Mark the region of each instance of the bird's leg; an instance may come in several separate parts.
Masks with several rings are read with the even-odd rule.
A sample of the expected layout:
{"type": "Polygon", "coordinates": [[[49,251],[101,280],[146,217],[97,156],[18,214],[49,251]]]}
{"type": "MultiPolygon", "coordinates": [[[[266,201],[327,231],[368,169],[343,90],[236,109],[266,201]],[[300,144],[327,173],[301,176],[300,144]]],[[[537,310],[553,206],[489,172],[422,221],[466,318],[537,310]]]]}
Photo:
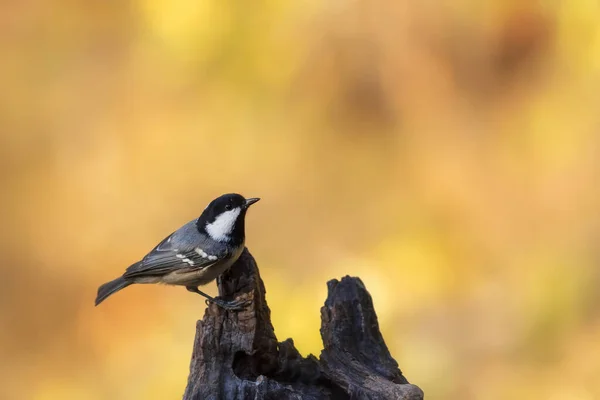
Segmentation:
{"type": "Polygon", "coordinates": [[[201,291],[196,287],[194,286],[186,286],[186,289],[191,292],[196,293],[206,298],[207,298],[207,304],[209,301],[213,302],[217,302],[217,300],[201,291]]]}
{"type": "Polygon", "coordinates": [[[206,298],[206,304],[208,305],[209,302],[212,302],[225,309],[232,310],[241,310],[245,308],[250,302],[246,300],[238,301],[234,301],[228,302],[218,299],[212,297],[199,290],[198,287],[192,286],[186,286],[186,289],[191,292],[196,293],[206,298]]]}

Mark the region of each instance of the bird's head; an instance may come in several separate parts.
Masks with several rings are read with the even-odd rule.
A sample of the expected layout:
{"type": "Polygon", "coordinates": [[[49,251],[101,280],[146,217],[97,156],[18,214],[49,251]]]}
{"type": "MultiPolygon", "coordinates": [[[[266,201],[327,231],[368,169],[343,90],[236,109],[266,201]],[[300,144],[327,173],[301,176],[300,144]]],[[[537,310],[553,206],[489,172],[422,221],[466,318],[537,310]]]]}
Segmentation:
{"type": "Polygon", "coordinates": [[[251,198],[247,199],[240,195],[234,193],[220,196],[211,202],[205,209],[197,221],[197,226],[199,231],[206,234],[214,240],[234,244],[239,244],[243,243],[245,236],[245,227],[244,222],[247,209],[253,204],[260,200],[259,198],[251,198]]]}

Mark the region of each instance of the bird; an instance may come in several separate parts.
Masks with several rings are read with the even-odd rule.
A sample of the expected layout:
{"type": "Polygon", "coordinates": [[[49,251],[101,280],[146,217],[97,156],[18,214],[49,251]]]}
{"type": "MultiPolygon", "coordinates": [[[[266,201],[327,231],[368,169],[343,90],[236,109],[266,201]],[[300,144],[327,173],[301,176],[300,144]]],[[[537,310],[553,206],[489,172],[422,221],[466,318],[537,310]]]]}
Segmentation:
{"type": "Polygon", "coordinates": [[[225,309],[242,309],[247,305],[247,301],[226,301],[212,297],[199,290],[198,286],[204,285],[212,281],[232,266],[242,253],[245,247],[245,216],[249,207],[261,198],[246,198],[236,193],[228,193],[211,201],[198,218],[189,222],[165,238],[139,261],[129,266],[121,276],[100,286],[98,290],[95,305],[97,306],[111,295],[133,284],[152,284],[156,283],[185,286],[187,290],[205,297],[207,303],[212,302],[225,309]]]}

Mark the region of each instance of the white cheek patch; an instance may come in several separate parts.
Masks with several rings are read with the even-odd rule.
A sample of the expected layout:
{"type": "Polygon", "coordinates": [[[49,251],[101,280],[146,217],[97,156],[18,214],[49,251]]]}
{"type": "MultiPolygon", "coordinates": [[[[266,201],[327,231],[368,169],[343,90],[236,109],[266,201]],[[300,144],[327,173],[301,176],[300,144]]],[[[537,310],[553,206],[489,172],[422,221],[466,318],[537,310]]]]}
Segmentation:
{"type": "Polygon", "coordinates": [[[241,212],[241,208],[238,207],[232,210],[226,211],[217,216],[214,222],[207,224],[205,229],[211,238],[217,241],[225,241],[229,240],[229,237],[233,230],[236,221],[241,212]]]}

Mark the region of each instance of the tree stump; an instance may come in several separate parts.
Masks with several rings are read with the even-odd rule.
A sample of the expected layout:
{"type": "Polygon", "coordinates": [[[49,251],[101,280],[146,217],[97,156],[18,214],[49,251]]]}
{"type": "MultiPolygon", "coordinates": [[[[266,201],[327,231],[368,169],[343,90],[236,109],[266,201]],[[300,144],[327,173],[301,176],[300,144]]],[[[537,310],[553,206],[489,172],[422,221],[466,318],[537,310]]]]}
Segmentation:
{"type": "Polygon", "coordinates": [[[371,297],[360,279],[346,276],[340,281],[334,280],[328,281],[328,296],[321,310],[321,334],[324,346],[319,359],[311,355],[305,358],[300,355],[291,338],[278,343],[270,317],[270,311],[265,298],[265,288],[254,259],[246,248],[238,261],[217,281],[220,295],[227,300],[248,299],[252,303],[242,311],[227,311],[211,303],[207,309],[203,319],[198,322],[187,387],[183,400],[299,400],[386,399],[423,400],[423,392],[416,386],[408,383],[392,357],[381,335],[371,297]]]}

